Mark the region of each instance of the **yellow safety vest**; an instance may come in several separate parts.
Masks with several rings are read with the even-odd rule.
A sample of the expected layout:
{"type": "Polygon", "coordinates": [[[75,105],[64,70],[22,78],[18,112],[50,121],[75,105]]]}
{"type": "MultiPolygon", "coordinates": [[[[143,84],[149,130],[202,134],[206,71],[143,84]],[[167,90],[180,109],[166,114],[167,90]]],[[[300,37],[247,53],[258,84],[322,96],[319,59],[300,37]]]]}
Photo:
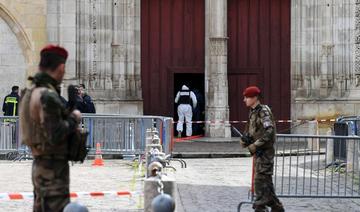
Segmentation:
{"type": "MultiPolygon", "coordinates": [[[[16,97],[7,97],[5,100],[5,102],[6,104],[11,103],[14,105],[13,108],[14,106],[13,111],[13,116],[15,116],[16,115],[17,105],[18,102],[16,97]]],[[[12,119],[6,118],[8,119],[4,119],[4,122],[16,122],[16,119],[12,119]]]]}

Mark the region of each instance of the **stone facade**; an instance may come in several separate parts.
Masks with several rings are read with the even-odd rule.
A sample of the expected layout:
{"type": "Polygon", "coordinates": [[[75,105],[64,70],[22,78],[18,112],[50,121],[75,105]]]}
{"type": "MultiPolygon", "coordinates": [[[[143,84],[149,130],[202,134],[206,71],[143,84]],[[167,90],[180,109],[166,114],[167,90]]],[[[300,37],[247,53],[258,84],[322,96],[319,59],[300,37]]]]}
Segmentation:
{"type": "Polygon", "coordinates": [[[96,104],[97,112],[106,113],[143,114],[140,74],[140,0],[49,0],[48,15],[49,42],[58,43],[66,47],[70,52],[70,57],[67,66],[67,73],[64,85],[84,83],[87,88],[87,91],[96,104]]]}
{"type": "Polygon", "coordinates": [[[10,93],[12,85],[17,85],[24,89],[27,77],[36,71],[38,62],[40,49],[47,43],[46,34],[46,0],[35,0],[31,1],[15,0],[0,0],[0,65],[0,76],[1,80],[0,87],[0,101],[2,104],[4,96],[10,93]]]}
{"type": "MultiPolygon", "coordinates": [[[[354,60],[353,56],[355,40],[354,38],[355,28],[355,0],[340,0],[334,1],[330,0],[312,1],[292,0],[291,41],[292,102],[291,111],[292,119],[315,119],[334,118],[340,115],[350,115],[359,114],[359,103],[360,97],[356,71],[354,68],[354,60]]],[[[298,128],[298,132],[304,129],[298,128]]]]}
{"type": "MultiPolygon", "coordinates": [[[[88,87],[88,92],[94,99],[99,113],[113,113],[142,114],[143,109],[141,81],[140,26],[140,0],[0,0],[0,31],[2,35],[0,42],[0,77],[8,79],[2,81],[0,89],[0,101],[9,92],[12,85],[17,84],[24,88],[26,84],[26,78],[37,70],[40,49],[47,43],[55,43],[65,46],[70,53],[64,85],[84,83],[88,87]],[[9,76],[14,80],[8,80],[9,76]]],[[[360,114],[360,53],[359,49],[360,21],[360,0],[319,0],[315,1],[303,0],[291,0],[291,64],[292,84],[291,119],[333,118],[342,115],[360,114]]],[[[229,120],[227,68],[227,0],[205,0],[206,20],[205,29],[205,64],[206,119],[211,120],[229,120]]],[[[206,129],[209,136],[218,137],[230,136],[230,125],[209,124],[206,129]]],[[[66,97],[66,88],[62,94],[66,97]]]]}
{"type": "MultiPolygon", "coordinates": [[[[49,41],[65,46],[69,50],[70,54],[64,88],[69,84],[84,83],[87,87],[88,93],[94,98],[98,113],[115,113],[142,114],[141,72],[140,37],[140,0],[48,0],[48,29],[49,41]]],[[[226,0],[206,0],[207,23],[206,28],[206,77],[207,119],[212,120],[229,120],[229,113],[227,90],[227,29],[226,25],[227,9],[226,0]]],[[[230,125],[211,124],[206,127],[208,135],[214,137],[230,137],[230,125]]]]}

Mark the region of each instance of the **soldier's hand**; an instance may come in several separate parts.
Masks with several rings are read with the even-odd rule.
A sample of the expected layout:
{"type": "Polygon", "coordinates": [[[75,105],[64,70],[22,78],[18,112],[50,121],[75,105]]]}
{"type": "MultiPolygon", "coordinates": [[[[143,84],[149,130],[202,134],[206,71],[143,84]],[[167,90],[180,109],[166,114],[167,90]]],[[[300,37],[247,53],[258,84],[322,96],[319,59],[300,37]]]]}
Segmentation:
{"type": "Polygon", "coordinates": [[[240,138],[240,143],[243,148],[245,148],[249,145],[241,139],[240,138]]]}
{"type": "Polygon", "coordinates": [[[247,133],[246,133],[240,137],[240,144],[241,144],[243,148],[245,148],[251,144],[252,142],[253,144],[253,140],[251,136],[247,133]]]}
{"type": "Polygon", "coordinates": [[[80,123],[82,118],[81,112],[79,110],[75,110],[71,113],[71,117],[72,115],[78,123],[80,123]]]}
{"type": "Polygon", "coordinates": [[[248,147],[249,150],[251,154],[254,154],[256,151],[256,145],[254,144],[250,144],[248,147]]]}

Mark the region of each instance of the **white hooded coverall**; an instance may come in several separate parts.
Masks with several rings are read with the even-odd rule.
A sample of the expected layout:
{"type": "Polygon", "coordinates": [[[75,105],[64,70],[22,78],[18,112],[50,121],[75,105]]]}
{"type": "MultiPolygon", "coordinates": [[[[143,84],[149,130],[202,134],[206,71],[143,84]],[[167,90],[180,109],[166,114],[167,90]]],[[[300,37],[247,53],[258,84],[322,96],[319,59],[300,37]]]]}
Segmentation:
{"type": "MultiPolygon", "coordinates": [[[[179,119],[177,125],[177,130],[180,135],[183,130],[184,118],[186,122],[186,136],[191,136],[192,134],[192,118],[193,114],[192,112],[192,108],[190,104],[182,104],[180,103],[177,109],[179,119]]],[[[197,100],[195,95],[192,91],[191,92],[187,86],[183,85],[182,90],[178,92],[175,99],[175,103],[179,102],[181,96],[189,96],[189,93],[193,104],[193,108],[196,108],[197,104],[197,100]]]]}

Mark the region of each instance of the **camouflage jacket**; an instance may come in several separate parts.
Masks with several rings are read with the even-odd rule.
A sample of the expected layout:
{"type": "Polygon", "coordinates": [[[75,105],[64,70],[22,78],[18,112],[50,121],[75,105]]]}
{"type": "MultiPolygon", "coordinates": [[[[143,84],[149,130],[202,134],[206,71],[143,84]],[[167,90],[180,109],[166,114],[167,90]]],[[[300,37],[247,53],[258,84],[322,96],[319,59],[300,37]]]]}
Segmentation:
{"type": "Polygon", "coordinates": [[[32,82],[32,88],[26,90],[22,97],[20,108],[20,121],[22,136],[22,142],[30,147],[34,156],[55,155],[61,155],[66,156],[68,153],[68,138],[70,134],[76,131],[77,125],[76,120],[67,113],[66,109],[59,95],[60,91],[58,82],[47,74],[40,72],[30,79],[32,82]]]}
{"type": "MultiPolygon", "coordinates": [[[[247,132],[254,140],[255,145],[258,150],[262,151],[262,156],[256,158],[256,163],[268,164],[272,164],[274,160],[275,151],[274,150],[274,145],[276,138],[276,128],[273,115],[270,109],[267,105],[262,105],[260,104],[254,108],[250,110],[249,116],[249,120],[246,126],[245,132],[247,132]]],[[[268,167],[266,172],[270,174],[272,173],[272,168],[268,167]]]]}

